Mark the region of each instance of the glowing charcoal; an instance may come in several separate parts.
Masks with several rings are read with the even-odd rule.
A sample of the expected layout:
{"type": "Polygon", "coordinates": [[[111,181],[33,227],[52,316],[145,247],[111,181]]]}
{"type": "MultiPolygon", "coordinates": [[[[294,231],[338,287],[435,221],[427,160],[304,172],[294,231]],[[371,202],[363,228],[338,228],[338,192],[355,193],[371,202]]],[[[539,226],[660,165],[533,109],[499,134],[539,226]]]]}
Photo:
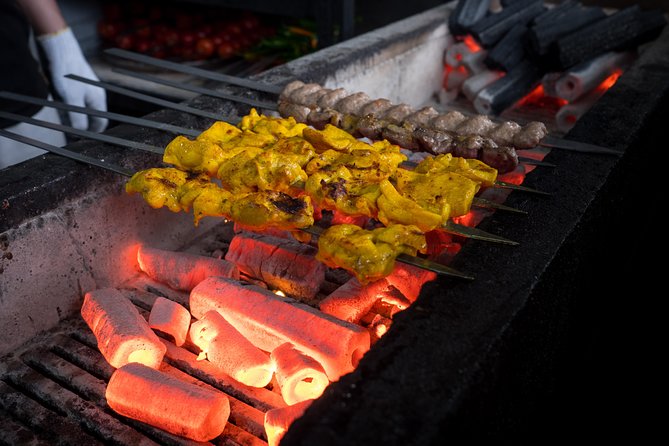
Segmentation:
{"type": "Polygon", "coordinates": [[[131,363],[115,371],[110,379],[106,392],[107,402],[112,409],[123,416],[143,422],[174,434],[198,441],[209,441],[219,436],[225,428],[230,412],[229,400],[223,393],[180,380],[164,373],[136,363],[131,363]]]}
{"type": "Polygon", "coordinates": [[[271,351],[285,342],[291,342],[301,351],[317,360],[324,368],[330,381],[335,381],[342,375],[353,371],[362,355],[369,350],[370,340],[368,332],[361,327],[342,321],[303,304],[291,304],[269,291],[254,285],[246,285],[232,279],[213,277],[205,280],[193,289],[190,296],[190,307],[192,315],[199,319],[209,310],[217,310],[229,322],[257,347],[265,351],[271,351]]]}
{"type": "Polygon", "coordinates": [[[242,272],[252,277],[262,280],[271,287],[282,291],[289,295],[306,299],[313,299],[318,292],[325,277],[325,266],[315,258],[316,249],[310,246],[290,240],[269,236],[250,233],[243,233],[235,236],[232,240],[226,256],[226,260],[235,263],[242,272]]]}
{"type": "Polygon", "coordinates": [[[386,279],[389,283],[397,289],[408,299],[412,302],[416,300],[420,292],[421,288],[425,283],[436,279],[436,273],[410,265],[404,264],[397,262],[393,271],[386,279]]]}
{"type": "Polygon", "coordinates": [[[311,404],[314,400],[306,400],[306,401],[290,406],[270,410],[266,412],[264,419],[264,424],[265,430],[268,440],[268,446],[278,446],[285,433],[293,422],[295,420],[303,415],[305,411],[311,404]]]}
{"type": "Polygon", "coordinates": [[[389,291],[390,284],[385,278],[372,282],[367,285],[363,286],[356,278],[352,278],[334,291],[320,302],[319,306],[320,310],[327,314],[352,323],[358,323],[363,316],[368,313],[376,301],[389,291]]]}
{"type": "Polygon", "coordinates": [[[81,310],[81,315],[93,332],[96,338],[98,347],[105,358],[113,367],[118,368],[130,362],[139,362],[149,367],[158,368],[166,351],[166,347],[152,330],[147,322],[139,313],[135,306],[119,291],[113,288],[105,288],[96,290],[86,293],[81,310]]]}
{"type": "Polygon", "coordinates": [[[284,400],[289,406],[307,400],[318,398],[329,384],[329,381],[322,366],[314,359],[300,352],[291,343],[285,343],[272,351],[271,356],[276,365],[276,372],[277,378],[284,400]]]}
{"type": "Polygon", "coordinates": [[[140,245],[138,252],[138,260],[140,269],[153,279],[178,290],[189,291],[196,285],[207,277],[214,276],[220,276],[239,279],[239,272],[236,265],[224,260],[180,252],[167,251],[140,245]]]}
{"type": "Polygon", "coordinates": [[[269,384],[274,372],[274,365],[269,356],[251,343],[216,311],[209,311],[198,321],[193,323],[190,332],[190,340],[206,354],[209,361],[237,381],[252,387],[264,387],[269,384]]]}
{"type": "Polygon", "coordinates": [[[158,330],[173,337],[174,343],[178,346],[182,346],[186,339],[191,320],[191,316],[188,310],[181,305],[171,300],[162,297],[158,297],[152,306],[149,318],[149,326],[153,329],[158,330]]]}

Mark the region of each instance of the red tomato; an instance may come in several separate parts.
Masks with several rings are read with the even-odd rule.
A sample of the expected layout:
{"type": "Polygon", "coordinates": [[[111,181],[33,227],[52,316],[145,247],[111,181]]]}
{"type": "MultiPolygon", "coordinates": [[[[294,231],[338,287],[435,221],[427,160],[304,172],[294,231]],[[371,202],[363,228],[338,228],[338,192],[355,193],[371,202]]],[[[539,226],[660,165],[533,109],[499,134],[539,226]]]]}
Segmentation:
{"type": "Polygon", "coordinates": [[[123,49],[128,50],[133,49],[135,45],[135,41],[132,35],[130,34],[123,34],[118,36],[117,36],[114,41],[117,47],[123,49]]]}
{"type": "Polygon", "coordinates": [[[167,29],[169,30],[166,30],[163,36],[163,40],[167,46],[173,46],[177,45],[180,41],[180,35],[176,30],[172,29],[167,29]]]}
{"type": "Polygon", "coordinates": [[[110,41],[114,40],[120,33],[124,27],[122,22],[101,20],[98,24],[98,32],[102,39],[110,41]]]}
{"type": "Polygon", "coordinates": [[[218,56],[222,59],[228,59],[234,56],[236,52],[236,51],[233,45],[229,42],[223,42],[222,44],[218,46],[217,52],[218,56]]]}
{"type": "Polygon", "coordinates": [[[147,25],[148,26],[143,26],[139,28],[135,31],[137,36],[142,39],[147,39],[153,36],[153,31],[151,27],[147,25]]]}
{"type": "Polygon", "coordinates": [[[134,50],[140,53],[148,53],[152,46],[151,42],[149,40],[145,39],[137,39],[135,42],[134,46],[134,50]]]}
{"type": "Polygon", "coordinates": [[[190,46],[194,45],[196,40],[196,36],[194,32],[190,31],[183,31],[180,36],[180,40],[184,45],[189,46],[190,44],[190,46]]]}
{"type": "Polygon", "coordinates": [[[236,23],[229,23],[225,28],[230,34],[235,35],[241,34],[243,30],[242,29],[240,25],[236,23]]]}
{"type": "Polygon", "coordinates": [[[204,59],[211,57],[214,53],[216,48],[213,44],[212,39],[206,38],[201,38],[197,41],[196,46],[196,54],[200,57],[204,59]]]}
{"type": "Polygon", "coordinates": [[[259,25],[260,24],[259,20],[256,16],[250,15],[246,15],[241,19],[240,23],[242,27],[246,30],[251,30],[256,29],[259,25]]]}

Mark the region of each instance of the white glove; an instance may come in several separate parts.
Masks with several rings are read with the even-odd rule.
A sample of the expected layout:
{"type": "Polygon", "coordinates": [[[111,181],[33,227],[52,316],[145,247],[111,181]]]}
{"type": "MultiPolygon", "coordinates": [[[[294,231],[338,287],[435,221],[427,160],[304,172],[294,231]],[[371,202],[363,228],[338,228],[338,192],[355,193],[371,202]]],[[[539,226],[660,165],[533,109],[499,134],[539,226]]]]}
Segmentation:
{"type": "MultiPolygon", "coordinates": [[[[85,58],[77,40],[69,27],[55,33],[38,36],[37,39],[44,51],[49,63],[52,83],[54,88],[66,103],[77,106],[86,106],[106,112],[106,93],[104,89],[63,77],[68,74],[74,74],[94,80],[99,80],[85,58]]],[[[89,117],[81,113],[69,112],[70,124],[77,129],[87,129],[97,132],[103,131],[108,123],[108,119],[97,117],[89,117]]]]}

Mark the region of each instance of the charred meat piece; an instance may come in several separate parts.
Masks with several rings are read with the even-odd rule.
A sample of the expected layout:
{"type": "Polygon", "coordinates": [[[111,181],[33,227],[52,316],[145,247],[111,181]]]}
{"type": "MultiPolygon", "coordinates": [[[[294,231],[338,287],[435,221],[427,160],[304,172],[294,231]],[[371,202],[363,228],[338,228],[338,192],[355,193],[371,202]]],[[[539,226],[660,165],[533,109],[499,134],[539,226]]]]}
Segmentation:
{"type": "Polygon", "coordinates": [[[324,88],[321,88],[314,91],[303,96],[303,102],[300,104],[308,107],[312,109],[319,109],[318,102],[321,98],[333,90],[324,88]]]}
{"type": "Polygon", "coordinates": [[[345,97],[337,102],[334,107],[335,109],[344,114],[357,115],[359,114],[359,110],[370,101],[369,97],[366,93],[362,92],[357,92],[345,97]]]}
{"type": "Polygon", "coordinates": [[[509,146],[505,146],[497,147],[489,145],[481,149],[479,159],[484,163],[496,168],[499,173],[506,173],[515,170],[519,163],[517,154],[514,148],[509,146]]]}

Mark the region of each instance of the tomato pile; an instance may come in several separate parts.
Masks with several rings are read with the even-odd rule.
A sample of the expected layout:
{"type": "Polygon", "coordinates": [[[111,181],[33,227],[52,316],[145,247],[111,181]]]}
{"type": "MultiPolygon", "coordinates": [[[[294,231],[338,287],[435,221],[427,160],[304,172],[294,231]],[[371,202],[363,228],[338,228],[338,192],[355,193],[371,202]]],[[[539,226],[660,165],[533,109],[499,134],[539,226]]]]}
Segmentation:
{"type": "Polygon", "coordinates": [[[109,2],[102,5],[103,15],[98,24],[98,32],[105,46],[116,47],[146,54],[155,57],[182,60],[203,60],[213,58],[228,59],[244,53],[265,38],[274,35],[276,31],[273,27],[265,25],[258,16],[248,12],[231,11],[218,8],[198,7],[197,11],[188,11],[162,3],[132,2],[109,2]]]}

